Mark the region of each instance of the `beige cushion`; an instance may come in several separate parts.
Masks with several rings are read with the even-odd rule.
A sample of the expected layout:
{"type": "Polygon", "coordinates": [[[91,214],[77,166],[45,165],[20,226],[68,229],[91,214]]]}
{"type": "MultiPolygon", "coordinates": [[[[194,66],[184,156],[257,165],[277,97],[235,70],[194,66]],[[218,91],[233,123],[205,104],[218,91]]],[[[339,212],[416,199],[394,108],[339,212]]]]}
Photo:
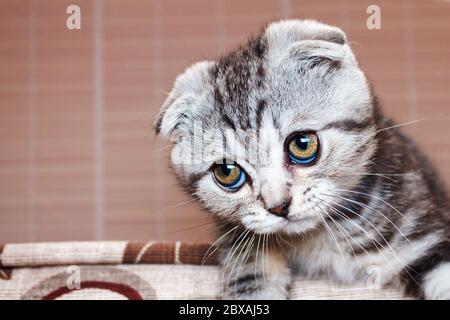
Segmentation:
{"type": "MultiPolygon", "coordinates": [[[[10,244],[0,247],[0,299],[217,299],[220,295],[220,273],[214,254],[206,261],[202,261],[209,247],[208,244],[167,243],[161,242],[133,243],[123,242],[78,242],[56,243],[10,244]]],[[[344,286],[324,281],[296,278],[291,289],[291,299],[403,299],[402,294],[398,290],[377,288],[363,284],[356,286],[344,286]]]]}

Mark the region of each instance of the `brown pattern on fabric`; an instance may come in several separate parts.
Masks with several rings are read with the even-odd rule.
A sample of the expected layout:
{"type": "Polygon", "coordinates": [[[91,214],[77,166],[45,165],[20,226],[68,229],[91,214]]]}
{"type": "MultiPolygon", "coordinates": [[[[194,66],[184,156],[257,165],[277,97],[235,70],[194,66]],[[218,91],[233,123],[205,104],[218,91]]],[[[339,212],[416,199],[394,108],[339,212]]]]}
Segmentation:
{"type": "MultiPolygon", "coordinates": [[[[76,290],[91,289],[98,289],[107,290],[118,294],[125,297],[129,300],[143,300],[142,296],[133,288],[123,284],[109,282],[99,281],[86,281],[82,283],[82,288],[76,290]]],[[[62,297],[67,294],[73,291],[66,287],[63,287],[51,292],[42,298],[42,300],[55,300],[62,297]]]]}
{"type": "Polygon", "coordinates": [[[10,280],[12,276],[13,268],[0,268],[0,280],[10,280]]]}
{"type": "Polygon", "coordinates": [[[137,257],[135,263],[163,263],[167,264],[176,262],[175,253],[175,243],[155,243],[144,247],[140,253],[137,257]]]}
{"type": "Polygon", "coordinates": [[[22,295],[20,299],[29,300],[51,300],[61,298],[65,298],[69,295],[83,296],[83,290],[87,292],[91,289],[98,289],[104,291],[104,295],[113,294],[118,295],[125,299],[131,300],[156,299],[156,292],[149,282],[137,275],[126,270],[113,267],[99,266],[81,266],[79,271],[80,279],[79,288],[74,287],[69,287],[68,283],[74,284],[70,278],[72,273],[62,272],[46,278],[42,280],[22,295]]]}
{"type": "Polygon", "coordinates": [[[129,242],[126,246],[123,257],[122,262],[127,264],[146,263],[158,263],[171,264],[175,263],[201,265],[201,264],[210,265],[218,265],[217,257],[214,250],[216,248],[211,248],[210,244],[194,244],[175,242],[177,243],[160,243],[156,242],[140,243],[129,242]]]}
{"type": "Polygon", "coordinates": [[[212,247],[211,245],[207,244],[185,244],[181,243],[179,250],[179,262],[183,264],[208,265],[217,265],[218,263],[216,252],[216,247],[212,247]]]}
{"type": "Polygon", "coordinates": [[[5,245],[0,244],[0,268],[2,265],[2,255],[4,248],[5,245]]]}
{"type": "Polygon", "coordinates": [[[138,255],[141,251],[145,244],[146,243],[135,243],[131,242],[127,244],[127,245],[124,252],[122,262],[126,264],[131,263],[135,263],[136,259],[138,255]]]}
{"type": "Polygon", "coordinates": [[[143,242],[110,241],[103,242],[92,242],[42,243],[6,244],[0,257],[6,267],[27,267],[69,265],[100,264],[140,264],[144,263],[157,264],[202,264],[203,256],[207,256],[211,255],[206,262],[208,265],[217,264],[214,253],[214,247],[208,252],[210,244],[206,243],[162,242],[155,241],[143,242]]]}
{"type": "Polygon", "coordinates": [[[10,280],[12,276],[13,268],[4,268],[2,262],[2,255],[5,245],[0,245],[0,280],[10,280]]]}
{"type": "Polygon", "coordinates": [[[175,263],[175,243],[165,243],[149,242],[147,243],[129,243],[125,249],[123,259],[123,263],[166,263],[171,264],[175,263]]]}

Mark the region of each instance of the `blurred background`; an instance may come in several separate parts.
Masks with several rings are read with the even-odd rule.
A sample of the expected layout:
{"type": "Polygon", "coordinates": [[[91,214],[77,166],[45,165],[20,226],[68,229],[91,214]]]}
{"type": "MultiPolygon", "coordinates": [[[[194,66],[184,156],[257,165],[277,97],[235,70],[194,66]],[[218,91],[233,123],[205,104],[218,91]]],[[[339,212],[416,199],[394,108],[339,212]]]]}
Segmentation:
{"type": "Polygon", "coordinates": [[[283,18],[314,18],[340,27],[345,30],[363,69],[374,83],[387,113],[400,123],[425,119],[404,128],[426,151],[439,170],[445,182],[450,184],[450,35],[450,1],[382,1],[340,0],[327,1],[285,0],[274,1],[212,0],[157,0],[149,1],[127,0],[0,0],[0,242],[121,239],[138,240],[155,239],[197,241],[209,241],[211,225],[207,215],[180,190],[168,166],[169,144],[152,136],[152,122],[177,74],[196,61],[213,58],[231,49],[271,21],[283,18]],[[68,30],[66,26],[66,9],[71,3],[81,7],[81,30],[68,30]],[[381,9],[381,30],[371,30],[366,28],[367,6],[377,4],[381,9]]]}

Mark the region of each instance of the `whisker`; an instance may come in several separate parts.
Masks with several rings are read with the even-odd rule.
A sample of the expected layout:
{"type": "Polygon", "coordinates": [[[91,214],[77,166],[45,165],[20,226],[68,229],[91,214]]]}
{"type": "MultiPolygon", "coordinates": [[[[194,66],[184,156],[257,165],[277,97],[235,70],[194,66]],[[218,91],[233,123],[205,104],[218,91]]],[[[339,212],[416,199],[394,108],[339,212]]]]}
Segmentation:
{"type": "MultiPolygon", "coordinates": [[[[222,283],[224,287],[227,286],[228,288],[228,284],[225,283],[225,277],[226,271],[231,260],[236,250],[240,244],[240,239],[244,236],[245,232],[245,230],[241,232],[238,237],[233,243],[227,254],[227,255],[224,260],[222,272],[222,283]]],[[[226,293],[224,292],[223,292],[224,294],[226,293]]]]}
{"type": "Polygon", "coordinates": [[[378,174],[386,176],[404,176],[413,174],[417,172],[418,171],[410,171],[412,172],[398,173],[375,173],[373,174],[378,174]]]}
{"type": "Polygon", "coordinates": [[[279,247],[282,248],[282,246],[279,239],[279,235],[277,234],[275,234],[275,238],[279,247]]]}
{"type": "Polygon", "coordinates": [[[355,200],[349,199],[344,197],[336,196],[337,197],[343,200],[348,201],[355,204],[373,211],[377,213],[387,220],[411,245],[415,246],[403,233],[397,226],[396,224],[392,222],[389,218],[378,210],[370,206],[355,200]]]}
{"type": "Polygon", "coordinates": [[[393,181],[395,181],[396,180],[388,176],[381,174],[370,173],[366,173],[348,172],[347,174],[347,172],[343,174],[349,175],[362,176],[377,176],[393,181]]]}
{"type": "Polygon", "coordinates": [[[209,258],[212,254],[217,251],[218,247],[219,246],[215,246],[217,244],[225,237],[232,232],[236,230],[239,226],[238,225],[228,231],[219,238],[212,244],[211,245],[205,253],[203,257],[202,264],[203,265],[209,258]],[[214,246],[216,248],[205,258],[205,257],[208,253],[214,246]]]}
{"type": "Polygon", "coordinates": [[[295,246],[286,240],[284,239],[282,235],[279,236],[279,237],[281,241],[282,241],[288,245],[293,248],[297,248],[295,246]]]}
{"type": "MultiPolygon", "coordinates": [[[[350,222],[364,233],[372,243],[387,263],[392,266],[392,262],[391,261],[383,252],[380,248],[385,249],[385,247],[376,239],[363,228],[354,221],[345,216],[345,214],[331,204],[326,202],[322,199],[320,199],[329,205],[330,209],[341,217],[345,219],[349,222],[350,222]]],[[[361,245],[357,242],[357,243],[367,256],[368,255],[369,255],[366,249],[361,245]]],[[[370,224],[373,229],[379,234],[381,235],[377,228],[371,224],[370,224]]],[[[349,210],[350,209],[345,207],[341,206],[339,206],[344,208],[345,209],[349,210]]],[[[355,214],[360,217],[365,218],[360,215],[356,213],[355,214]]],[[[392,252],[395,256],[395,253],[392,248],[392,252]]],[[[339,205],[338,203],[335,204],[339,205]]],[[[401,265],[403,265],[402,262],[401,265]]]]}
{"type": "Polygon", "coordinates": [[[258,240],[257,244],[255,260],[254,264],[255,272],[255,280],[258,292],[258,293],[260,292],[259,287],[257,274],[258,274],[257,268],[258,260],[259,247],[260,245],[261,236],[262,235],[258,234],[258,240]]]}
{"type": "Polygon", "coordinates": [[[348,262],[337,239],[331,229],[322,215],[316,211],[314,206],[313,209],[316,213],[323,223],[324,226],[333,239],[337,247],[344,262],[346,262],[348,266],[348,262]]]}
{"type": "MultiPolygon", "coordinates": [[[[340,204],[336,202],[334,202],[334,204],[342,208],[351,212],[359,217],[368,223],[380,236],[387,246],[391,247],[388,241],[378,229],[375,225],[362,215],[347,207],[340,204]]],[[[335,197],[337,196],[325,194],[320,194],[322,195],[335,197]]],[[[380,243],[377,241],[381,246],[383,248],[385,247],[380,243]]]]}
{"type": "MultiPolygon", "coordinates": [[[[364,229],[355,222],[344,215],[344,214],[329,203],[326,202],[319,197],[313,196],[326,206],[325,207],[331,210],[340,217],[351,223],[355,226],[360,229],[364,232],[366,232],[364,229]]],[[[368,253],[365,249],[359,242],[360,241],[355,240],[348,231],[346,231],[344,227],[342,227],[347,233],[348,235],[354,242],[356,244],[363,250],[366,255],[368,255],[368,253]]],[[[373,242],[373,238],[370,234],[366,233],[366,236],[368,236],[372,243],[377,247],[377,244],[373,242]]],[[[334,220],[331,216],[329,217],[334,220]]]]}
{"type": "Polygon", "coordinates": [[[268,267],[269,251],[269,239],[270,235],[268,234],[266,234],[265,249],[266,254],[266,258],[264,262],[266,272],[268,271],[268,267]]]}
{"type": "Polygon", "coordinates": [[[266,270],[265,272],[266,265],[265,267],[267,257],[266,252],[266,238],[267,234],[265,234],[263,235],[262,250],[262,261],[263,277],[263,281],[265,286],[266,284],[266,270]]]}
{"type": "Polygon", "coordinates": [[[184,201],[176,204],[165,207],[165,209],[173,209],[187,204],[192,203],[197,200],[193,199],[192,199],[190,200],[184,201]]]}
{"type": "Polygon", "coordinates": [[[247,247],[248,243],[251,238],[246,239],[250,231],[250,229],[249,228],[244,238],[241,248],[237,257],[234,261],[233,265],[229,274],[227,283],[229,284],[231,282],[231,278],[233,278],[233,276],[236,280],[238,275],[236,273],[236,278],[233,274],[233,272],[237,264],[239,264],[241,255],[246,247],[247,247]]]}
{"type": "Polygon", "coordinates": [[[391,181],[396,181],[396,179],[391,178],[394,177],[398,177],[410,175],[416,172],[398,173],[384,173],[364,172],[355,172],[350,170],[348,171],[344,170],[343,173],[346,175],[365,176],[376,176],[381,177],[387,179],[391,181]]]}
{"type": "Polygon", "coordinates": [[[419,119],[403,123],[399,124],[384,128],[377,130],[373,133],[377,133],[392,129],[402,127],[413,124],[426,120],[422,118],[423,119],[419,119]]]}
{"type": "MultiPolygon", "coordinates": [[[[363,228],[358,224],[350,218],[346,217],[344,213],[338,209],[333,205],[318,197],[314,196],[314,197],[327,204],[332,211],[337,214],[341,217],[345,219],[349,222],[351,223],[364,233],[379,251],[384,257],[382,250],[381,252],[379,248],[380,247],[384,249],[384,246],[363,228]]],[[[337,202],[336,204],[345,209],[350,210],[350,209],[340,205],[337,202]]],[[[356,213],[353,213],[362,218],[364,218],[362,216],[356,213]]],[[[377,228],[373,227],[377,232],[377,228]]],[[[366,250],[365,253],[367,253],[368,254],[366,250]]]]}
{"type": "Polygon", "coordinates": [[[166,149],[170,148],[176,145],[177,144],[170,144],[172,145],[168,145],[157,149],[153,151],[154,153],[159,152],[166,149]]]}
{"type": "Polygon", "coordinates": [[[396,212],[409,223],[410,223],[410,225],[414,227],[415,225],[410,221],[408,217],[407,217],[401,212],[399,210],[383,199],[367,193],[351,190],[341,189],[337,189],[337,191],[341,191],[346,192],[363,195],[374,198],[375,199],[379,201],[380,201],[388,206],[396,212]]]}
{"type": "Polygon", "coordinates": [[[175,234],[192,230],[200,228],[208,225],[215,224],[215,221],[211,221],[198,225],[186,228],[173,231],[168,233],[169,234],[175,234]]]}
{"type": "MultiPolygon", "coordinates": [[[[390,244],[379,230],[367,219],[363,216],[357,213],[351,209],[340,204],[336,202],[333,202],[340,207],[351,212],[367,222],[380,236],[381,238],[386,244],[389,250],[397,261],[398,261],[401,267],[411,278],[414,281],[419,285],[412,275],[409,273],[408,268],[414,271],[416,270],[414,270],[401,260],[395,252],[395,251],[390,244]]],[[[386,261],[389,261],[386,257],[382,254],[386,261]]],[[[332,195],[328,195],[328,196],[337,197],[333,195],[332,195]]],[[[382,248],[386,248],[385,247],[380,244],[382,248]]],[[[327,196],[327,194],[321,194],[326,196],[327,196]]]]}
{"type": "MultiPolygon", "coordinates": [[[[391,260],[387,258],[387,257],[379,247],[379,246],[384,249],[385,249],[383,245],[378,241],[370,234],[363,228],[360,226],[354,221],[345,216],[341,211],[329,203],[321,199],[321,198],[316,197],[319,201],[323,201],[334,213],[343,218],[347,221],[351,223],[359,229],[365,234],[375,247],[387,263],[391,266],[392,266],[392,264],[391,260]]],[[[366,256],[369,256],[369,254],[362,244],[361,244],[357,241],[354,242],[362,249],[366,256]]],[[[363,268],[361,265],[361,269],[363,270],[363,268]]],[[[374,229],[378,232],[376,228],[374,229]]],[[[350,236],[352,239],[351,235],[350,236]]]]}
{"type": "Polygon", "coordinates": [[[325,205],[325,208],[322,207],[320,202],[319,204],[318,202],[319,207],[324,214],[333,222],[344,237],[344,238],[352,251],[353,254],[356,258],[361,269],[363,269],[362,265],[358,257],[357,256],[352,244],[350,242],[347,237],[347,235],[353,240],[352,236],[330,215],[328,213],[325,205]]]}
{"type": "Polygon", "coordinates": [[[242,259],[241,267],[238,270],[235,278],[238,279],[248,260],[251,254],[251,250],[253,249],[253,243],[255,239],[255,234],[252,234],[251,240],[245,245],[247,248],[242,259]]]}
{"type": "MultiPolygon", "coordinates": [[[[228,282],[226,283],[224,282],[225,278],[224,277],[225,273],[228,268],[228,264],[232,262],[231,261],[233,257],[239,249],[239,248],[243,243],[246,239],[246,238],[250,231],[250,229],[248,229],[242,232],[240,238],[242,239],[238,242],[236,239],[236,243],[238,243],[235,248],[233,252],[231,253],[230,258],[226,264],[224,270],[224,274],[222,278],[223,283],[227,286],[226,287],[225,295],[227,295],[229,286],[229,281],[236,262],[234,259],[233,266],[230,273],[229,272],[228,282]]],[[[242,247],[241,250],[239,254],[242,252],[242,247]]],[[[238,257],[237,259],[239,259],[239,256],[238,257]]]]}

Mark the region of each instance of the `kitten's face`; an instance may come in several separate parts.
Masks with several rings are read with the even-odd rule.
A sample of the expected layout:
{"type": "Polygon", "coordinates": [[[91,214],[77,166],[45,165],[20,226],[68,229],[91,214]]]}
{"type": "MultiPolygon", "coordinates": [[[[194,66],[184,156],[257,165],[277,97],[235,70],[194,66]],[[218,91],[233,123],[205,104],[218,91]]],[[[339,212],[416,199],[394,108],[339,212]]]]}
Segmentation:
{"type": "Polygon", "coordinates": [[[250,41],[247,45],[215,62],[205,62],[194,65],[178,78],[172,91],[165,104],[157,122],[157,132],[172,136],[176,142],[172,152],[172,164],[180,180],[200,201],[211,212],[259,233],[302,233],[315,228],[330,214],[337,213],[323,210],[325,202],[329,203],[345,191],[357,187],[366,172],[376,148],[373,138],[375,130],[373,106],[366,79],[358,66],[341,30],[311,21],[286,21],[270,25],[260,37],[250,41]],[[220,164],[224,158],[227,164],[220,164]]]}

